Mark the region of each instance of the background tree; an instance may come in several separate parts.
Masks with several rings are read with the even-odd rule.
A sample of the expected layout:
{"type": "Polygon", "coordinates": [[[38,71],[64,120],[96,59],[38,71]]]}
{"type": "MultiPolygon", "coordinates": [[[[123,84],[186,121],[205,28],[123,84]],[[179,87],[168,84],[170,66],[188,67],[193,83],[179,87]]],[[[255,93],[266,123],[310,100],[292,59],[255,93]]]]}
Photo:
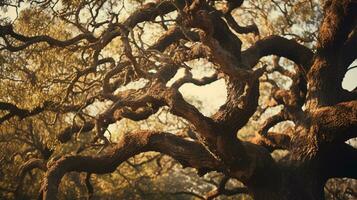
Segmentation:
{"type": "MultiPolygon", "coordinates": [[[[143,198],[151,192],[143,188],[144,183],[154,185],[151,198],[167,198],[182,195],[211,199],[221,195],[247,194],[255,199],[325,199],[324,186],[330,178],[356,178],[357,152],[350,139],[356,137],[357,110],[356,89],[346,91],[341,84],[346,72],[353,70],[350,65],[356,58],[356,42],[357,2],[350,0],[320,2],[312,0],[302,1],[288,0],[261,1],[217,0],[165,0],[152,2],[130,1],[1,1],[3,11],[0,29],[1,97],[0,108],[1,142],[4,149],[1,153],[1,195],[5,198],[30,198],[39,193],[39,198],[48,199],[79,197],[94,198],[120,192],[119,196],[127,198],[143,198]],[[206,177],[216,188],[207,193],[207,183],[197,182],[206,186],[195,191],[174,191],[170,193],[160,191],[160,180],[153,180],[157,175],[180,171],[177,167],[178,163],[183,167],[194,168],[199,176],[209,173],[206,177]],[[210,110],[193,98],[185,97],[184,87],[191,83],[201,87],[218,82],[224,83],[218,90],[226,89],[226,99],[219,108],[210,110]],[[236,184],[231,178],[241,182],[236,184]]],[[[342,180],[347,187],[341,191],[347,194],[340,198],[352,198],[356,193],[354,180],[342,180]]],[[[337,198],[341,196],[335,180],[328,183],[326,198],[337,198]]]]}

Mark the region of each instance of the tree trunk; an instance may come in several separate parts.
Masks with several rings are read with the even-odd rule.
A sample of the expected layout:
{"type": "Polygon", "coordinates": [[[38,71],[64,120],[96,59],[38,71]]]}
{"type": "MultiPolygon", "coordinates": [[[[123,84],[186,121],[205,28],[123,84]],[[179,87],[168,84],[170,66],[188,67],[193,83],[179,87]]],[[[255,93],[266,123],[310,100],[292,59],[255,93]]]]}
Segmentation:
{"type": "Polygon", "coordinates": [[[286,160],[281,162],[274,173],[274,177],[267,180],[260,180],[260,183],[256,181],[253,183],[247,184],[250,189],[255,200],[324,200],[324,187],[326,180],[323,179],[319,171],[318,166],[313,161],[301,162],[297,167],[296,163],[300,161],[286,160]]]}

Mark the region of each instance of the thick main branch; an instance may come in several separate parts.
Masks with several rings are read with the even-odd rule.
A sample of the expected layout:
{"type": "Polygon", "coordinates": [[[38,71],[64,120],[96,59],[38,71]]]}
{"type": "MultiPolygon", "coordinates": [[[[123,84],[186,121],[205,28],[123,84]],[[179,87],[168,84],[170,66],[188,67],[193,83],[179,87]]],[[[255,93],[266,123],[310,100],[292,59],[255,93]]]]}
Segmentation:
{"type": "Polygon", "coordinates": [[[168,133],[145,131],[140,131],[124,135],[118,143],[110,153],[100,156],[88,156],[76,155],[66,156],[56,161],[50,166],[43,184],[43,199],[50,200],[57,199],[58,187],[62,178],[66,173],[71,171],[101,174],[113,172],[120,164],[136,154],[149,151],[155,151],[163,153],[172,157],[179,161],[184,166],[200,169],[219,170],[220,166],[220,163],[212,157],[210,153],[199,143],[183,139],[175,135],[168,133]]]}

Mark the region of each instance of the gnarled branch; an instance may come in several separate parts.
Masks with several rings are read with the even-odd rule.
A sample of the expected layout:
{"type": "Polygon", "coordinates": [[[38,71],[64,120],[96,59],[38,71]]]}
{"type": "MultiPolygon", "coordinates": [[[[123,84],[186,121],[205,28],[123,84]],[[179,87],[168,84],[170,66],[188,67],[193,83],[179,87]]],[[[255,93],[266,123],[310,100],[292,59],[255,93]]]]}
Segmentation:
{"type": "Polygon", "coordinates": [[[213,170],[219,170],[221,167],[219,162],[213,158],[211,154],[199,143],[185,140],[172,134],[168,133],[145,131],[141,131],[124,135],[111,152],[101,156],[86,156],[76,155],[63,157],[52,164],[46,174],[46,177],[42,189],[44,193],[43,199],[50,200],[57,199],[58,186],[62,178],[66,173],[71,171],[93,173],[101,174],[113,172],[122,162],[133,156],[142,152],[151,151],[157,151],[168,155],[179,161],[183,166],[196,168],[198,169],[203,168],[213,170]]]}

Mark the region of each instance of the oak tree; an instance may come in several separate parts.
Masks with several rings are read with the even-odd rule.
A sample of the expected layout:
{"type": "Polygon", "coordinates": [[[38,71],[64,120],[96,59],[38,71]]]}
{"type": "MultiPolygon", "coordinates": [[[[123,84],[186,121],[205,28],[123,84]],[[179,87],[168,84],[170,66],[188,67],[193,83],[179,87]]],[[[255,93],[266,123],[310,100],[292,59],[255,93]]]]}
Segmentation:
{"type": "Polygon", "coordinates": [[[312,200],[325,199],[324,188],[327,181],[332,178],[357,178],[357,150],[346,142],[357,137],[357,90],[345,90],[341,84],[352,63],[357,57],[357,0],[330,0],[323,2],[311,0],[268,1],[218,0],[160,0],[147,2],[94,0],[60,1],[45,0],[41,1],[1,1],[3,9],[15,9],[18,13],[1,20],[0,31],[1,94],[0,101],[2,141],[5,145],[4,152],[20,152],[22,158],[29,158],[21,165],[18,176],[21,180],[32,169],[42,169],[45,173],[41,181],[40,198],[51,200],[57,198],[62,177],[71,172],[87,173],[85,181],[89,192],[94,192],[89,180],[92,174],[106,174],[114,171],[131,157],[144,152],[154,151],[170,156],[184,167],[194,168],[200,176],[215,171],[225,175],[216,190],[209,192],[205,198],[212,199],[219,195],[248,194],[257,200],[271,199],[292,200],[297,199],[312,200]],[[180,88],[187,83],[201,86],[210,84],[218,80],[224,80],[227,92],[226,102],[212,115],[205,114],[182,95],[180,88]],[[109,126],[124,120],[143,121],[163,109],[182,120],[188,126],[177,132],[139,128],[119,135],[118,141],[112,141],[109,126]],[[254,137],[238,137],[237,133],[241,132],[255,118],[272,107],[280,107],[279,113],[269,117],[254,130],[254,137]],[[194,65],[213,66],[213,74],[199,78],[194,76],[194,65]],[[227,190],[226,185],[231,177],[244,183],[243,187],[227,190]],[[74,151],[66,152],[64,146],[81,137],[81,143],[74,151]],[[283,121],[291,124],[289,129],[270,129],[283,121]],[[277,150],[284,150],[285,154],[278,159],[271,154],[277,150]],[[39,156],[33,157],[27,154],[35,150],[39,156]],[[125,4],[138,5],[127,8],[125,4]],[[25,142],[27,146],[16,147],[25,142]]]}

